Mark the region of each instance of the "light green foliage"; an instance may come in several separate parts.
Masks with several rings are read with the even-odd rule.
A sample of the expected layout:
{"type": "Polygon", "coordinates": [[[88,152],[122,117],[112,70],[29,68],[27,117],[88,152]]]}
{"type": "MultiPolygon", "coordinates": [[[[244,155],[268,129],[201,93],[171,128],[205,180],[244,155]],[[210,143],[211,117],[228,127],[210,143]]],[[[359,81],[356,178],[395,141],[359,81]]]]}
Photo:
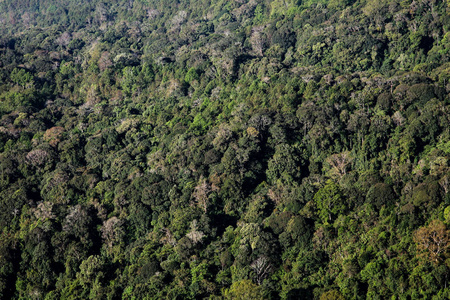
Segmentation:
{"type": "Polygon", "coordinates": [[[123,73],[123,77],[121,83],[122,88],[125,93],[129,95],[133,92],[133,89],[135,89],[136,77],[138,74],[138,70],[134,67],[125,67],[122,72],[123,73]]]}
{"type": "Polygon", "coordinates": [[[25,87],[26,84],[31,82],[33,78],[32,74],[31,74],[24,69],[19,69],[15,68],[11,73],[10,77],[13,82],[23,87],[25,87]]]}
{"type": "Polygon", "coordinates": [[[198,80],[200,78],[198,72],[195,68],[190,68],[185,76],[185,81],[189,83],[193,82],[194,80],[198,80]]]}
{"type": "Polygon", "coordinates": [[[246,300],[261,300],[265,298],[262,293],[260,287],[254,284],[249,280],[243,280],[238,282],[233,283],[230,288],[225,291],[224,295],[226,299],[235,300],[239,299],[246,300]]]}
{"type": "Polygon", "coordinates": [[[323,223],[327,224],[333,220],[337,215],[343,213],[346,207],[338,186],[330,180],[328,180],[325,185],[325,186],[318,190],[318,191],[314,196],[314,201],[318,210],[319,217],[323,223]]]}
{"type": "Polygon", "coordinates": [[[345,299],[339,291],[335,290],[331,290],[324,293],[320,296],[320,300],[343,300],[345,299]]]}

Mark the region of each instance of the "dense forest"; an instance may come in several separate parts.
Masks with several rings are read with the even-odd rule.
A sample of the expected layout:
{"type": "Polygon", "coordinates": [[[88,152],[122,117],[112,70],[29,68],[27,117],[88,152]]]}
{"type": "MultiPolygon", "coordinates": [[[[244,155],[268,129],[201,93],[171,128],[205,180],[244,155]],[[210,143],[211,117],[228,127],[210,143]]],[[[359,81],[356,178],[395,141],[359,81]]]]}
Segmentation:
{"type": "Polygon", "coordinates": [[[0,9],[0,299],[450,299],[450,1],[433,0],[125,0],[1,0],[0,9]]]}

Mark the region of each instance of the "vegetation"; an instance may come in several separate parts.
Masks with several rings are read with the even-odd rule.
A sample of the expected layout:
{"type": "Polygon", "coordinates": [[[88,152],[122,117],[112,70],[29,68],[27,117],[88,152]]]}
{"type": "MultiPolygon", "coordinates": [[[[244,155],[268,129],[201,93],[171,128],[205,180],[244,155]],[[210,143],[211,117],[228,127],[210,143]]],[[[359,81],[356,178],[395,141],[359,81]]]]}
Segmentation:
{"type": "Polygon", "coordinates": [[[417,1],[265,0],[235,1],[213,0],[137,0],[93,1],[0,0],[0,299],[450,299],[450,80],[450,7],[448,1],[426,0],[417,1]]]}

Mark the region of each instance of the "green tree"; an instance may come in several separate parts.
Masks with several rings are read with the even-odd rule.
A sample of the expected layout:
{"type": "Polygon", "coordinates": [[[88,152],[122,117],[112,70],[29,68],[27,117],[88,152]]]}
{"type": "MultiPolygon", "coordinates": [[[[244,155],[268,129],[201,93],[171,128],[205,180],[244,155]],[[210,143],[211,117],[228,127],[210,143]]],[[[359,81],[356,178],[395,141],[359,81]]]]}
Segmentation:
{"type": "Polygon", "coordinates": [[[280,179],[284,182],[289,182],[300,177],[300,163],[299,158],[296,154],[293,147],[288,144],[281,144],[275,146],[275,152],[272,158],[268,162],[267,172],[266,172],[268,180],[273,183],[280,179]]]}
{"type": "Polygon", "coordinates": [[[314,201],[318,210],[319,216],[322,222],[326,224],[331,221],[339,214],[345,212],[346,206],[340,192],[339,186],[332,181],[327,179],[325,186],[318,190],[314,197],[314,201]]]}
{"type": "Polygon", "coordinates": [[[261,287],[253,283],[249,280],[241,280],[232,284],[230,288],[225,290],[224,295],[225,299],[236,300],[240,299],[243,300],[261,300],[265,299],[264,295],[263,295],[261,287]]]}
{"type": "Polygon", "coordinates": [[[320,300],[343,300],[345,299],[339,291],[335,290],[331,290],[326,292],[322,294],[321,293],[320,300]]]}
{"type": "Polygon", "coordinates": [[[15,68],[11,73],[10,78],[13,82],[21,86],[21,87],[25,87],[28,83],[32,82],[33,78],[33,76],[28,72],[24,69],[19,69],[15,68]]]}

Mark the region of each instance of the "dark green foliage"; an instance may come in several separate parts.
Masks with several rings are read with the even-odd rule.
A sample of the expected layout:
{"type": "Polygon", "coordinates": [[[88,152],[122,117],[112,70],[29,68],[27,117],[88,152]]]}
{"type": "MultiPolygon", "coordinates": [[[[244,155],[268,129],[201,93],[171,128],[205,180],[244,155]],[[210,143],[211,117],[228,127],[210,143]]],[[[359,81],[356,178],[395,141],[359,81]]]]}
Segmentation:
{"type": "Polygon", "coordinates": [[[371,204],[375,206],[378,210],[379,209],[383,206],[389,207],[392,205],[396,198],[396,196],[392,188],[388,185],[384,183],[377,183],[370,188],[366,196],[366,201],[371,204]]]}
{"type": "Polygon", "coordinates": [[[0,5],[0,299],[445,299],[449,298],[450,133],[449,78],[450,20],[446,1],[313,1],[205,1],[146,1],[3,0],[0,5]]]}

